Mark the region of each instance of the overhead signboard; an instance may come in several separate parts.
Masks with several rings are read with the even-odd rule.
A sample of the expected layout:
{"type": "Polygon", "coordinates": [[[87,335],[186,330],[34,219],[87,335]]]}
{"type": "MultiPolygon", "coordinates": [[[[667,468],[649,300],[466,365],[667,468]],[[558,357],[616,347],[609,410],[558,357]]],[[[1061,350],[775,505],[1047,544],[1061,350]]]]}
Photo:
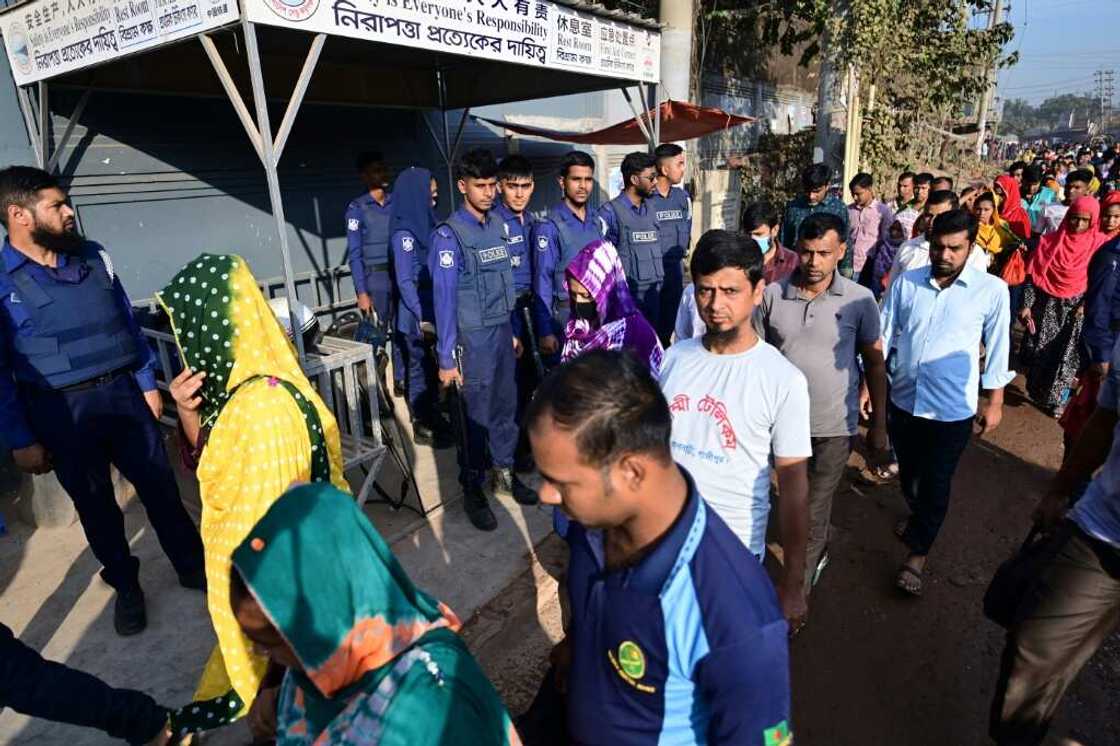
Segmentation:
{"type": "Polygon", "coordinates": [[[14,78],[18,85],[24,85],[108,61],[203,32],[237,21],[240,17],[236,0],[33,0],[0,14],[0,29],[14,78]]]}
{"type": "Polygon", "coordinates": [[[609,77],[652,82],[658,81],[660,62],[660,33],[619,21],[577,11],[546,0],[242,0],[247,19],[262,24],[355,38],[440,52],[609,77]]]}

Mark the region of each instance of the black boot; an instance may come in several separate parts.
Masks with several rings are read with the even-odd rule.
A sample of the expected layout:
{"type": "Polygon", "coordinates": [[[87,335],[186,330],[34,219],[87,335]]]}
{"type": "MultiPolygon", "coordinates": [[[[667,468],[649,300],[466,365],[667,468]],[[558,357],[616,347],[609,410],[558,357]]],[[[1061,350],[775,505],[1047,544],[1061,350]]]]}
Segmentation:
{"type": "Polygon", "coordinates": [[[526,506],[533,506],[539,504],[540,500],[538,493],[524,482],[514,473],[512,477],[512,493],[513,497],[517,503],[526,506]]]}
{"type": "Polygon", "coordinates": [[[114,611],[114,624],[117,634],[121,636],[129,636],[137,634],[143,631],[147,624],[144,594],[138,585],[134,589],[127,591],[118,591],[114,611]]]}
{"type": "Polygon", "coordinates": [[[434,435],[432,429],[420,419],[412,419],[413,441],[416,445],[427,446],[432,446],[434,442],[434,435]]]}
{"type": "Polygon", "coordinates": [[[463,500],[466,513],[471,523],[478,529],[484,531],[494,531],[497,527],[497,521],[488,503],[488,499],[482,489],[481,485],[475,484],[465,487],[463,500]]]}
{"type": "Polygon", "coordinates": [[[198,590],[205,593],[207,590],[207,581],[204,567],[179,576],[179,582],[182,587],[193,590],[198,590]]]}

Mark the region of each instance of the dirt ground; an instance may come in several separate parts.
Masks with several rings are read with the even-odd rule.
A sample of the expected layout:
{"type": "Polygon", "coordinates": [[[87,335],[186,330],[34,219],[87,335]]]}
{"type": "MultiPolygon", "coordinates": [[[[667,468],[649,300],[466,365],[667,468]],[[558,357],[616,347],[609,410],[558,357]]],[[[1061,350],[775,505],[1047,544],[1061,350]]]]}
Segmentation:
{"type": "MultiPolygon", "coordinates": [[[[809,626],[792,642],[793,718],[798,746],[969,746],[987,744],[987,714],[1003,645],[1003,631],[983,617],[980,601],[993,571],[1023,540],[1038,493],[1061,460],[1061,437],[1058,425],[1022,400],[1020,379],[1008,391],[1004,422],[993,435],[970,445],[956,474],[951,510],[927,568],[925,594],[920,600],[903,597],[892,588],[893,575],[905,552],[891,530],[905,508],[897,486],[864,487],[847,480],[836,500],[833,515],[832,560],[812,594],[809,626]]],[[[554,535],[536,549],[539,563],[467,624],[467,639],[515,714],[527,707],[547,665],[547,651],[560,634],[560,615],[553,576],[563,564],[564,546],[554,535]]],[[[1120,740],[1120,637],[1115,634],[1082,672],[1065,699],[1048,744],[1072,737],[1085,746],[1115,746],[1120,740]]]]}

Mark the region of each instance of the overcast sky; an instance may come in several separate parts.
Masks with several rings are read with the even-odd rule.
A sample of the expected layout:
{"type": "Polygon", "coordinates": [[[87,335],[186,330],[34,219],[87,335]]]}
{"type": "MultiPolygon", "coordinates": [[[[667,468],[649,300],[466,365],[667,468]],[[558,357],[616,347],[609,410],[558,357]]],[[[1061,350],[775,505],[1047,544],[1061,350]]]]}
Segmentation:
{"type": "Polygon", "coordinates": [[[1092,73],[1099,69],[1112,69],[1116,71],[1113,107],[1120,107],[1120,0],[1009,0],[1011,10],[1009,19],[1015,27],[1016,35],[1009,46],[1009,51],[1019,50],[1020,63],[1000,73],[998,94],[1002,99],[1022,98],[1036,104],[1056,93],[1082,93],[1096,90],[1092,73]]]}

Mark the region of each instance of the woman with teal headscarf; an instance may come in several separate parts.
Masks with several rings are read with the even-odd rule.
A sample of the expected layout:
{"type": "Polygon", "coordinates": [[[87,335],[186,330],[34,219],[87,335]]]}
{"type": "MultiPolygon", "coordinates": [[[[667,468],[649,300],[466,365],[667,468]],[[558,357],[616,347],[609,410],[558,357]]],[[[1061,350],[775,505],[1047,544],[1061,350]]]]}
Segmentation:
{"type": "Polygon", "coordinates": [[[456,632],[461,624],[452,611],[414,586],[385,543],[350,496],[325,483],[296,486],[278,499],[234,552],[230,602],[244,633],[276,663],[288,667],[277,702],[277,744],[407,745],[466,744],[513,746],[520,742],[500,698],[456,632]]]}

